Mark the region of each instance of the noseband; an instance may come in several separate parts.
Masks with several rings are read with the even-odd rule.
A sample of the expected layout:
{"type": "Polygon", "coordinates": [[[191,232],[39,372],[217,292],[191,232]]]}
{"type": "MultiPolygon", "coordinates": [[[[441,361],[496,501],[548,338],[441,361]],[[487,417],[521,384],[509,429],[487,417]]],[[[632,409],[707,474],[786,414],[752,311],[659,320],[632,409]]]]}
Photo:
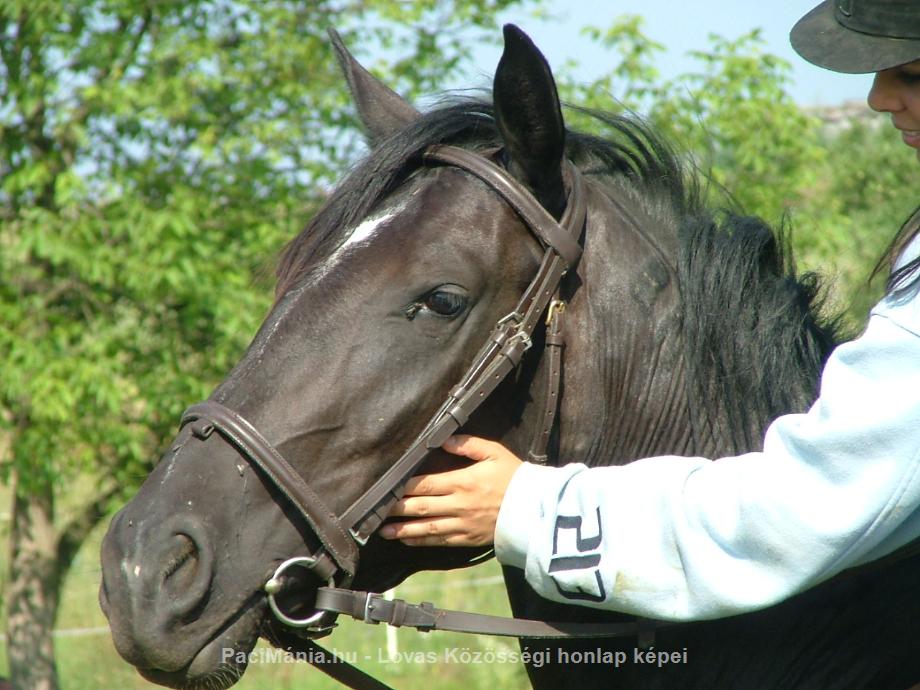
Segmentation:
{"type": "MultiPolygon", "coordinates": [[[[332,629],[327,614],[345,613],[365,621],[414,626],[422,630],[443,629],[522,637],[590,637],[644,634],[652,623],[586,624],[554,624],[537,621],[515,620],[435,609],[431,604],[411,605],[399,600],[388,601],[376,595],[347,589],[358,569],[359,549],[386,519],[394,503],[403,497],[406,482],[415,475],[432,450],[437,449],[458,429],[520,362],[540,319],[546,314],[547,376],[542,414],[529,453],[531,461],[546,462],[546,449],[558,407],[562,341],[561,321],[564,303],[558,300],[558,289],[563,276],[578,263],[582,250],[580,239],[587,215],[582,177],[574,165],[568,164],[569,191],[567,208],[558,223],[529,192],[505,170],[481,155],[451,146],[435,146],[424,151],[425,164],[455,166],[479,178],[510,205],[545,249],[541,265],[512,312],[499,320],[466,373],[402,456],[340,516],[331,511],[279,452],[243,416],[211,400],[190,407],[182,416],[181,426],[189,425],[193,437],[204,440],[215,432],[264,473],[297,510],[322,544],[314,554],[285,560],[264,587],[273,613],[286,625],[303,629],[317,637],[332,629]],[[319,588],[315,613],[306,619],[292,619],[275,602],[285,571],[298,566],[308,569],[329,586],[319,588]]],[[[330,675],[336,669],[322,668],[330,675]]]]}

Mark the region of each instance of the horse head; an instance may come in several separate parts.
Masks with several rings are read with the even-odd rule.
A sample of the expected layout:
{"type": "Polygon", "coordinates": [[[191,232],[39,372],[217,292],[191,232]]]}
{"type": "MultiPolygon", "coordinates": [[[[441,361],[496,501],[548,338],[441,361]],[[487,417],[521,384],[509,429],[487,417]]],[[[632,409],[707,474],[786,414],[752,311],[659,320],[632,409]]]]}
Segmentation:
{"type": "MultiPolygon", "coordinates": [[[[322,497],[320,513],[340,515],[379,478],[419,433],[472,360],[496,322],[512,310],[539,267],[545,251],[510,205],[474,175],[453,166],[424,164],[423,155],[432,144],[451,143],[473,149],[510,173],[555,218],[566,207],[565,132],[554,80],[544,59],[523,32],[508,26],[505,50],[495,76],[494,109],[468,106],[430,116],[423,115],[360,66],[333,33],[335,47],[372,147],[366,159],[345,179],[303,233],[290,244],[281,262],[275,304],[241,360],[208,400],[244,420],[233,434],[253,433],[284,458],[310,496],[322,497]]],[[[119,653],[153,682],[185,688],[233,684],[245,668],[235,660],[251,650],[260,635],[279,643],[287,634],[269,615],[263,588],[281,562],[326,545],[277,484],[206,421],[186,424],[133,499],[115,516],[103,543],[101,600],[119,653]]],[[[385,590],[419,569],[458,567],[483,550],[413,549],[370,536],[348,576],[354,587],[385,590]]],[[[465,428],[520,448],[539,420],[528,402],[539,358],[534,356],[471,417],[465,428]]],[[[292,614],[310,610],[311,591],[324,582],[291,568],[278,601],[292,614]]],[[[424,471],[439,471],[455,461],[434,450],[424,471]]]]}

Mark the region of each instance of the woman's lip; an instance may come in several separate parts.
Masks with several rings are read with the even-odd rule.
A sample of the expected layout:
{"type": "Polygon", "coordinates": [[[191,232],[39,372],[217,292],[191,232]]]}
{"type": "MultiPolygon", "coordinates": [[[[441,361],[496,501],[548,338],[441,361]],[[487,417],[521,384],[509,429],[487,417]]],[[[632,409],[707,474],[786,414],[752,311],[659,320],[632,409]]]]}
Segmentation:
{"type": "Polygon", "coordinates": [[[920,149],[920,130],[911,130],[901,129],[902,140],[909,146],[920,149]]]}

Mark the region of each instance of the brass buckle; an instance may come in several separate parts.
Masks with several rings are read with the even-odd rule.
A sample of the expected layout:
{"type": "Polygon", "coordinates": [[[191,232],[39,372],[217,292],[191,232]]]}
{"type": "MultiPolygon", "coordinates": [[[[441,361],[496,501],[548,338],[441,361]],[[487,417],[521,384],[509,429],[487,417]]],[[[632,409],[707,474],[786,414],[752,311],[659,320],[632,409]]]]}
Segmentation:
{"type": "Polygon", "coordinates": [[[566,302],[562,300],[552,300],[549,305],[545,325],[550,326],[556,315],[560,315],[566,310],[566,302]]]}

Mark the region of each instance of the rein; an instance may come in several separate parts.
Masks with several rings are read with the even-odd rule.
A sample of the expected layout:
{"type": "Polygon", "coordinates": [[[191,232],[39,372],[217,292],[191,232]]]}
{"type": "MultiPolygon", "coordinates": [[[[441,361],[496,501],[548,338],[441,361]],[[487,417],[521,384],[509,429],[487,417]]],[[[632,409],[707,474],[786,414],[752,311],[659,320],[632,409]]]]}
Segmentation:
{"type": "MultiPolygon", "coordinates": [[[[567,207],[558,223],[529,192],[506,171],[483,156],[453,146],[433,146],[422,154],[425,164],[457,166],[479,178],[510,205],[546,250],[538,270],[512,312],[500,319],[463,377],[401,457],[339,517],[329,509],[278,451],[243,416],[211,400],[190,407],[182,416],[181,426],[189,425],[193,436],[203,441],[215,432],[265,474],[299,512],[322,544],[312,555],[292,558],[282,563],[264,587],[271,610],[280,621],[313,637],[329,634],[339,613],[367,622],[414,627],[422,631],[439,630],[505,636],[543,638],[612,637],[638,635],[640,647],[649,645],[654,630],[667,624],[652,621],[606,624],[552,623],[437,609],[431,603],[411,604],[401,600],[387,600],[377,594],[348,589],[358,568],[359,550],[386,519],[394,503],[403,497],[406,483],[416,473],[431,451],[438,448],[457,430],[519,364],[544,313],[546,326],[547,378],[543,394],[543,409],[528,455],[532,462],[545,462],[548,442],[558,409],[561,368],[563,302],[559,300],[559,286],[565,273],[576,266],[583,250],[579,242],[587,218],[583,179],[574,165],[568,164],[570,186],[567,207]],[[307,569],[328,585],[318,589],[313,615],[297,620],[283,612],[274,598],[282,589],[283,575],[292,566],[307,569]]],[[[340,660],[316,666],[351,688],[384,688],[388,687],[340,660]]]]}

